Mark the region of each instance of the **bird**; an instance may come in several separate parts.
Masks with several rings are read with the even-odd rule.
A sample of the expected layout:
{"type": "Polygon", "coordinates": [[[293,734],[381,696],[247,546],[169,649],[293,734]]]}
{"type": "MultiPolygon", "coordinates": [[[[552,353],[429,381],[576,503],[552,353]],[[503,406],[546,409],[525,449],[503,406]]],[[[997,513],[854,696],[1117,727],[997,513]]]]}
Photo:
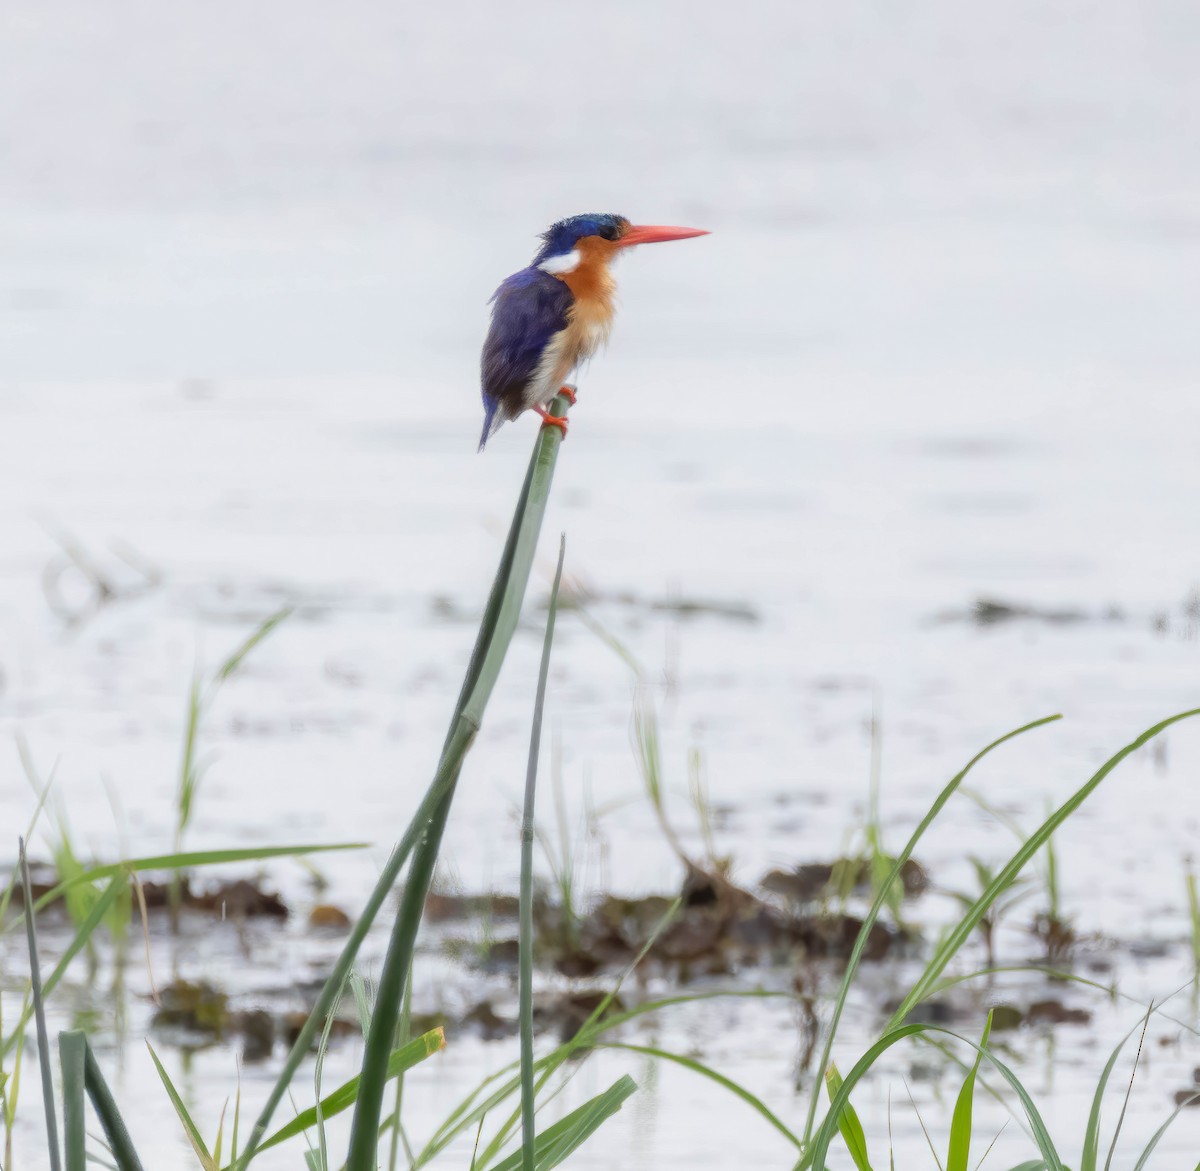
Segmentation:
{"type": "Polygon", "coordinates": [[[622,215],[593,213],[572,216],[554,223],[541,235],[541,244],[531,264],[505,279],[493,295],[490,327],[481,352],[481,388],[485,414],[479,452],[502,424],[531,409],[543,419],[543,426],[556,426],[566,435],[567,418],[552,415],[547,408],[560,392],[573,404],[576,388],[565,379],[607,341],[615,312],[615,281],[609,267],[623,249],[642,244],[685,239],[710,234],[704,229],[658,225],[636,225],[622,215]]]}

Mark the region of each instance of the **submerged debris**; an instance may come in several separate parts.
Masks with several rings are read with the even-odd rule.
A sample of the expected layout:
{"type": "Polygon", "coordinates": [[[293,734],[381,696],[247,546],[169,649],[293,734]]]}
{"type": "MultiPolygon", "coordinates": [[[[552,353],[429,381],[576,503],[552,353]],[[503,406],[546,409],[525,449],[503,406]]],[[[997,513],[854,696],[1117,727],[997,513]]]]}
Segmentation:
{"type": "MultiPolygon", "coordinates": [[[[871,879],[871,862],[865,858],[843,858],[830,863],[813,863],[801,864],[790,870],[775,869],[768,872],[760,882],[761,889],[781,897],[796,906],[803,906],[834,897],[846,897],[852,893],[862,893],[868,889],[871,879]]],[[[900,876],[905,897],[916,898],[929,888],[928,874],[918,861],[910,858],[901,867],[900,876]]]]}
{"type": "MultiPolygon", "coordinates": [[[[625,966],[646,948],[647,958],[683,981],[697,976],[728,974],[744,963],[772,962],[783,963],[804,959],[845,959],[864,923],[856,916],[828,911],[806,914],[776,907],[721,876],[689,864],[678,900],[658,894],[636,898],[607,895],[584,917],[568,929],[558,908],[543,906],[539,918],[543,948],[560,974],[576,977],[625,966]],[[677,900],[679,910],[670,917],[677,900]]],[[[865,959],[883,958],[901,937],[898,932],[877,921],[869,934],[865,959]]]]}
{"type": "MultiPolygon", "coordinates": [[[[1092,1013],[1086,1009],[1067,1006],[1061,1000],[1052,998],[1032,1002],[1024,1009],[1010,1002],[997,1003],[992,1008],[992,1033],[1012,1031],[1024,1026],[1088,1025],[1092,1019],[1092,1013]]],[[[978,1004],[972,997],[948,997],[942,999],[922,1001],[913,1007],[907,1015],[904,1024],[919,1023],[945,1026],[977,1019],[978,1004]]],[[[893,1014],[902,1002],[893,998],[882,1005],[884,1013],[893,1014]]]]}
{"type": "Polygon", "coordinates": [[[471,1008],[463,1017],[463,1024],[476,1030],[484,1040],[494,1040],[503,1039],[516,1035],[518,1028],[517,1019],[501,1017],[495,1010],[489,1001],[482,1001],[471,1008]]]}
{"type": "Polygon", "coordinates": [[[346,931],[350,929],[352,921],[349,915],[339,907],[331,904],[317,904],[310,912],[308,918],[309,926],[315,929],[329,931],[346,931]]]}
{"type": "Polygon", "coordinates": [[[1052,967],[1060,966],[1069,960],[1079,940],[1078,934],[1067,920],[1049,913],[1041,913],[1035,917],[1032,929],[1033,936],[1045,947],[1045,962],[1052,967]]]}
{"type": "MultiPolygon", "coordinates": [[[[606,1019],[625,1010],[625,1005],[619,996],[598,989],[594,990],[544,994],[534,1000],[533,1025],[535,1032],[555,1032],[561,1044],[571,1040],[605,1002],[609,1001],[599,1019],[606,1019]]],[[[476,1032],[485,1040],[502,1039],[516,1035],[519,1023],[515,1017],[499,1013],[490,1000],[484,1000],[470,1007],[462,1017],[461,1025],[476,1032]]]]}
{"type": "Polygon", "coordinates": [[[1091,613],[1079,608],[1064,608],[1042,607],[1027,604],[1007,602],[992,598],[981,597],[976,599],[968,609],[944,611],[934,616],[935,623],[967,622],[982,628],[1017,621],[1034,622],[1056,626],[1090,623],[1115,623],[1125,621],[1125,614],[1115,605],[1097,613],[1091,613]]]}
{"type": "Polygon", "coordinates": [[[230,882],[222,883],[209,890],[191,894],[184,904],[189,909],[217,914],[222,918],[238,920],[260,917],[286,919],[289,915],[289,909],[278,894],[265,890],[258,879],[252,880],[239,879],[230,882]]]}
{"type": "MultiPolygon", "coordinates": [[[[617,605],[630,610],[651,613],[667,613],[683,618],[711,617],[745,623],[759,623],[762,615],[748,602],[692,597],[672,594],[659,598],[642,598],[631,592],[623,591],[608,593],[594,592],[580,586],[560,588],[557,604],[559,610],[579,609],[601,605],[617,605]]],[[[546,598],[540,605],[544,610],[548,603],[546,598]]]]}
{"type": "MultiPolygon", "coordinates": [[[[360,1035],[360,1028],[357,1022],[336,1016],[331,1019],[325,1019],[313,1039],[312,1047],[314,1051],[318,1048],[320,1037],[327,1027],[329,1037],[335,1039],[360,1035]]],[[[289,1048],[295,1044],[310,1015],[307,1011],[297,1010],[283,1014],[278,1020],[280,1034],[289,1048]]]]}
{"type": "Polygon", "coordinates": [[[500,921],[516,921],[519,913],[519,899],[515,896],[492,893],[467,896],[435,891],[431,891],[426,898],[424,912],[425,920],[432,922],[460,921],[477,918],[485,918],[500,921]]]}
{"type": "Polygon", "coordinates": [[[1174,1095],[1174,1102],[1177,1107],[1200,1107],[1200,1066],[1193,1071],[1193,1083],[1190,1087],[1177,1091],[1174,1095]]]}
{"type": "Polygon", "coordinates": [[[1046,999],[1033,1002],[1025,1012],[1025,1022],[1031,1025],[1090,1024],[1093,1015],[1091,1011],[1080,1008],[1067,1007],[1060,1000],[1046,999]]]}
{"type": "Polygon", "coordinates": [[[270,1059],[273,1050],[276,1030],[275,1017],[269,1012],[262,1009],[252,1009],[229,1013],[228,1026],[231,1032],[241,1035],[243,1040],[242,1060],[247,1063],[261,1062],[270,1059]]]}
{"type": "Polygon", "coordinates": [[[206,981],[191,982],[183,979],[177,979],[160,990],[159,995],[160,1006],[152,1016],[151,1029],[185,1033],[214,1040],[221,1038],[227,1030],[229,1019],[227,994],[206,981]]]}

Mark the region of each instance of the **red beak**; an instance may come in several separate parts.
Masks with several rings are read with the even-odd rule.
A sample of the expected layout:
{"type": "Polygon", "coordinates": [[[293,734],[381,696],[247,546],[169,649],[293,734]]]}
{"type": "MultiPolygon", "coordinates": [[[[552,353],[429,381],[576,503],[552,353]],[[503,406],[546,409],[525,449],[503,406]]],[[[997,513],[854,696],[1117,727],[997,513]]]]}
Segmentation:
{"type": "Polygon", "coordinates": [[[654,225],[634,225],[616,242],[620,248],[649,243],[679,240],[710,234],[707,230],[684,227],[654,225]]]}

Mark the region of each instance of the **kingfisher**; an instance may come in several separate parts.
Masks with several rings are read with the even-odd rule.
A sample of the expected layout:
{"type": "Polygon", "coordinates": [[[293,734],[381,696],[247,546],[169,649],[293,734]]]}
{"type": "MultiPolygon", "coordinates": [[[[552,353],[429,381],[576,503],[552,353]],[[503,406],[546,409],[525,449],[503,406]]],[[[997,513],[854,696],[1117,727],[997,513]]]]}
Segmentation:
{"type": "Polygon", "coordinates": [[[609,266],[621,250],[635,245],[684,239],[708,234],[707,230],[661,225],[635,225],[623,216],[612,214],[581,214],[557,221],[541,237],[542,244],[530,265],[508,277],[493,294],[491,324],[481,353],[481,385],[485,415],[479,450],[503,423],[531,408],[543,419],[543,426],[557,426],[566,435],[568,419],[550,414],[548,407],[558,393],[575,403],[575,387],[565,380],[607,340],[615,312],[615,282],[609,266]]]}

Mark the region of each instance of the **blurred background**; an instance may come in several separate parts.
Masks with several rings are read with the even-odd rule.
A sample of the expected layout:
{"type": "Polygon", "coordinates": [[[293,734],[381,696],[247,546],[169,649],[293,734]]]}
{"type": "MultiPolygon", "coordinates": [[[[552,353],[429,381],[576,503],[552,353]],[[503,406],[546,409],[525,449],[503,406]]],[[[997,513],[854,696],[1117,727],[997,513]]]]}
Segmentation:
{"type": "MultiPolygon", "coordinates": [[[[83,851],[105,857],[169,847],[187,686],[283,604],[297,609],[222,693],[204,727],[207,770],[188,844],[371,840],[374,850],[321,862],[335,900],[359,904],[431,772],[536,428],[522,417],[479,454],[478,352],[493,288],[532,257],[537,233],[555,218],[591,210],[711,229],[711,237],[626,256],[619,269],[622,307],[611,348],[584,373],[546,527],[546,555],[565,529],[570,583],[638,661],[660,712],[670,785],[686,794],[688,752],[701,752],[724,850],[747,883],[770,867],[835,856],[864,814],[875,721],[885,827],[897,847],[943,783],[989,739],[1057,710],[1069,718],[988,764],[978,786],[1027,827],[1142,728],[1200,700],[1200,330],[1199,9],[1188,3],[847,4],[541,3],[36,3],[12,0],[0,9],[0,664],[0,797],[7,825],[24,824],[35,805],[13,739],[54,782],[83,851]]],[[[1063,896],[1082,932],[1156,947],[1122,973],[1130,994],[1163,997],[1187,979],[1184,868],[1195,849],[1200,731],[1182,725],[1156,757],[1128,763],[1061,834],[1063,896]]],[[[634,675],[600,638],[569,616],[560,627],[548,717],[571,827],[599,809],[589,888],[641,892],[678,886],[678,867],[644,799],[628,738],[634,675]]],[[[514,889],[518,847],[511,814],[521,788],[545,584],[534,579],[529,635],[518,641],[469,769],[447,843],[455,882],[514,889]]],[[[721,1165],[688,1111],[736,1108],[679,1074],[665,1074],[577,1165],[721,1165]]],[[[1088,1035],[1062,1039],[1052,1099],[1068,1130],[1085,1114],[1097,1058],[1133,1021],[1115,1011],[1088,1035]]],[[[1001,856],[1008,833],[963,801],[922,859],[941,885],[963,880],[968,849],[1001,856]]],[[[741,1074],[802,1115],[790,1044],[756,1017],[765,1045],[741,1074]]],[[[310,957],[301,928],[263,944],[241,994],[253,998],[310,957]]],[[[470,1040],[419,1092],[445,1107],[475,1070],[509,1060],[470,1040]]],[[[1138,1128],[1152,1132],[1196,1051],[1193,1041],[1152,1067],[1138,1128]]],[[[234,1063],[220,1046],[191,1065],[195,1098],[215,1121],[234,1063]]],[[[169,1106],[149,1081],[147,1115],[166,1167],[184,1160],[169,1106]]],[[[224,980],[233,961],[200,938],[177,962],[224,980]]],[[[1181,1122],[1161,1149],[1195,1153],[1198,1133],[1181,1122]]],[[[302,901],[306,875],[282,867],[271,880],[302,901]]],[[[767,1130],[756,1154],[784,1165],[789,1148],[767,1130]]],[[[137,1044],[124,1064],[128,1087],[149,1079],[137,1044]]],[[[36,1126],[28,1126],[24,1165],[38,1166],[36,1126]]]]}

